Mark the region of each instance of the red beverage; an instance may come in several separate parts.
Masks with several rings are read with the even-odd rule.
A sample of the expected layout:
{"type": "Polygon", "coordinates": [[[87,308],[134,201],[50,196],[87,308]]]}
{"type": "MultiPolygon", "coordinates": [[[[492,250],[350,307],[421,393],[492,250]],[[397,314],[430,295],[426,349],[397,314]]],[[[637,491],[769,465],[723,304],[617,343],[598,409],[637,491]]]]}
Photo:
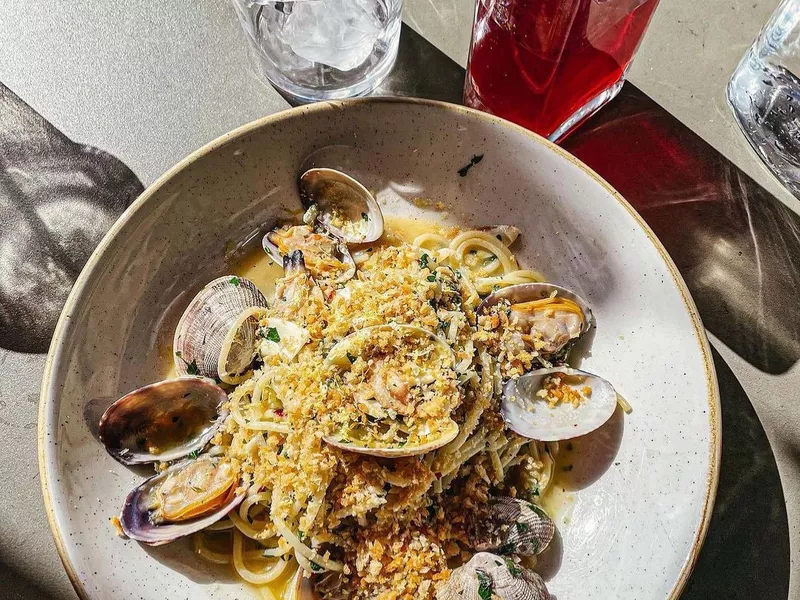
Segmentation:
{"type": "Polygon", "coordinates": [[[465,104],[506,118],[553,140],[561,139],[578,124],[615,96],[621,87],[625,74],[659,0],[478,0],[464,95],[465,104]]]}

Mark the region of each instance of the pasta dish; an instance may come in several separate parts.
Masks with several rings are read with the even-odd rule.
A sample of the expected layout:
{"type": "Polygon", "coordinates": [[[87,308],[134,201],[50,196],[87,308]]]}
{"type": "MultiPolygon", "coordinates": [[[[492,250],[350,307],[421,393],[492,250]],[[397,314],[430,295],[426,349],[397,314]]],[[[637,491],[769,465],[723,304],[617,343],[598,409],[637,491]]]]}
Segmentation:
{"type": "Polygon", "coordinates": [[[540,504],[553,479],[559,442],[596,429],[613,413],[618,399],[604,380],[567,366],[569,348],[592,324],[591,310],[577,294],[545,282],[539,273],[520,267],[510,249],[521,232],[509,225],[481,229],[439,228],[411,237],[387,227],[374,201],[353,208],[329,186],[310,199],[302,221],[280,224],[265,235],[264,250],[284,270],[272,289],[261,289],[244,277],[229,275],[213,280],[192,300],[175,331],[175,361],[178,377],[131,392],[109,408],[100,425],[104,445],[124,464],[156,463],[157,473],[131,492],[116,523],[123,534],[153,546],[191,535],[196,553],[212,563],[229,564],[267,600],[298,598],[350,599],[547,599],[549,593],[533,567],[553,536],[555,526],[540,504]]]}

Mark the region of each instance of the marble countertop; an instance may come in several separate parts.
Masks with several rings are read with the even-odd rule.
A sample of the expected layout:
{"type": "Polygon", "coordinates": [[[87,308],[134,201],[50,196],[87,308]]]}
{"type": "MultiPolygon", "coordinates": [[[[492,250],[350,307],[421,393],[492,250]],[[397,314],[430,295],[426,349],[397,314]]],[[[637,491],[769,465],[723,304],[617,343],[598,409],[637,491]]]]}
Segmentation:
{"type": "MultiPolygon", "coordinates": [[[[727,78],[776,3],[772,0],[707,0],[663,0],[630,75],[633,85],[570,140],[566,146],[604,175],[640,210],[673,256],[696,299],[714,347],[723,405],[723,465],[718,500],[708,541],[684,597],[800,597],[798,583],[789,579],[800,548],[800,408],[795,401],[800,383],[800,320],[795,309],[800,267],[800,205],[762,167],[738,131],[723,99],[727,78]],[[595,148],[605,139],[620,152],[641,152],[644,158],[634,177],[601,157],[595,148]],[[661,133],[650,140],[623,136],[625,122],[647,123],[661,133]],[[656,152],[666,138],[685,152],[666,163],[656,152]],[[659,185],[637,185],[644,180],[659,185]]],[[[287,107],[286,102],[255,73],[231,6],[221,0],[191,5],[175,2],[80,0],[33,3],[23,0],[6,0],[0,4],[0,81],[71,140],[99,147],[125,162],[145,186],[192,150],[240,124],[287,107]]],[[[0,349],[0,437],[6,458],[0,465],[0,580],[0,596],[12,599],[74,598],[51,541],[40,494],[36,448],[37,401],[44,354],[0,349]]],[[[414,31],[404,30],[405,54],[385,91],[457,100],[470,34],[473,0],[406,0],[405,21],[414,31]],[[438,74],[434,81],[415,68],[420,61],[438,74]]]]}

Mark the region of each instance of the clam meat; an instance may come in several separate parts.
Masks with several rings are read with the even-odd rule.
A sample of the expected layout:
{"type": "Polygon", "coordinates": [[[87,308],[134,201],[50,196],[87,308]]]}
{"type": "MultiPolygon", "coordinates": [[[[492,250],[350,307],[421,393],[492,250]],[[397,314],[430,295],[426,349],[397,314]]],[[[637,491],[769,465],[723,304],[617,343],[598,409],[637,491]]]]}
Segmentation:
{"type": "Polygon", "coordinates": [[[246,488],[240,484],[240,466],[235,460],[202,456],[195,460],[183,461],[148,479],[132,490],[126,499],[120,518],[121,527],[125,534],[132,539],[152,545],[160,545],[201,530],[221,519],[240,503],[245,496],[246,488]]]}
{"type": "Polygon", "coordinates": [[[478,313],[485,314],[490,312],[492,307],[502,303],[510,310],[509,318],[512,325],[520,329],[519,342],[535,350],[544,357],[552,357],[566,351],[571,343],[589,330],[593,324],[593,315],[587,303],[575,293],[556,285],[544,283],[530,283],[509,286],[492,292],[478,307],[478,313]]]}
{"type": "Polygon", "coordinates": [[[263,248],[270,258],[278,264],[283,264],[284,258],[296,251],[302,251],[304,259],[304,264],[314,278],[319,281],[329,281],[333,283],[342,283],[352,278],[356,271],[356,265],[345,243],[329,234],[315,231],[312,226],[306,225],[283,226],[266,234],[262,241],[263,248]]]}

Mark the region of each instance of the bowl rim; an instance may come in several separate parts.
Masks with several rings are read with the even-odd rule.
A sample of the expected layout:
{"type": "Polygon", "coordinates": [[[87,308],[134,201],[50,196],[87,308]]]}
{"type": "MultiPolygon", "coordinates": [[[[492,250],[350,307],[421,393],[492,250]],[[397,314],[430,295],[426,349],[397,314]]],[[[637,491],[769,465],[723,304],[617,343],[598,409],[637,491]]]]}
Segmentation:
{"type": "Polygon", "coordinates": [[[649,226],[628,201],[596,172],[576,157],[547,139],[514,123],[487,113],[460,105],[434,100],[405,97],[365,97],[342,100],[334,100],[291,108],[253,120],[217,137],[191,153],[167,170],[146,188],[115,222],[91,254],[70,292],[57,322],[46,359],[41,382],[37,432],[38,440],[37,449],[40,480],[45,510],[59,556],[72,585],[81,600],[92,600],[70,560],[53,505],[46,453],[49,444],[46,440],[49,411],[59,394],[52,379],[62,356],[65,334],[69,330],[71,313],[110,243],[136,212],[171,179],[194,162],[232,140],[246,135],[268,125],[298,118],[310,113],[338,111],[363,104],[389,104],[423,106],[475,117],[524,136],[556,153],[581,170],[607,191],[633,218],[658,252],[671,275],[690,317],[703,359],[709,412],[709,470],[705,484],[705,493],[700,524],[696,531],[691,547],[672,590],[665,600],[678,600],[694,568],[710,525],[720,476],[721,456],[721,405],[717,378],[708,339],[697,308],[682,275],[663,245],[649,226]]]}

